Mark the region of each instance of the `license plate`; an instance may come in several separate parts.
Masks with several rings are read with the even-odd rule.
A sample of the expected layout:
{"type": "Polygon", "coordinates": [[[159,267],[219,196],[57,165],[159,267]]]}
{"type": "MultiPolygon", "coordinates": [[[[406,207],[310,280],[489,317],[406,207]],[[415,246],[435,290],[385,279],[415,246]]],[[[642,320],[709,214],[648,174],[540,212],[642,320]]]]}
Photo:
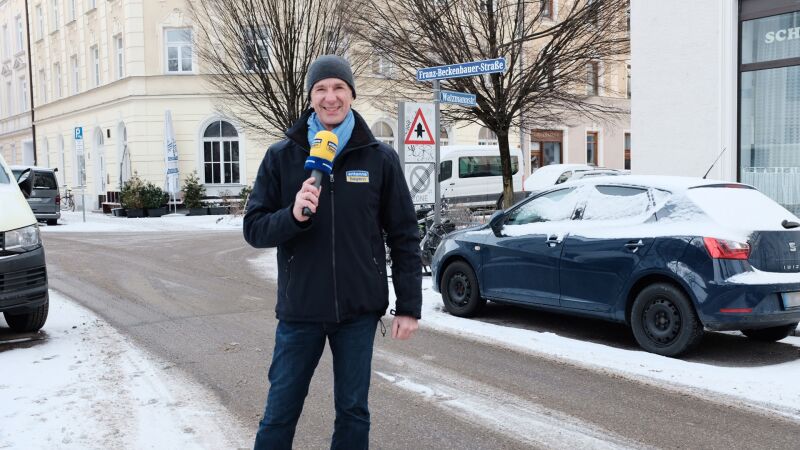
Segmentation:
{"type": "Polygon", "coordinates": [[[785,309],[796,308],[800,307],[800,292],[788,292],[786,293],[782,293],[783,304],[785,309]]]}

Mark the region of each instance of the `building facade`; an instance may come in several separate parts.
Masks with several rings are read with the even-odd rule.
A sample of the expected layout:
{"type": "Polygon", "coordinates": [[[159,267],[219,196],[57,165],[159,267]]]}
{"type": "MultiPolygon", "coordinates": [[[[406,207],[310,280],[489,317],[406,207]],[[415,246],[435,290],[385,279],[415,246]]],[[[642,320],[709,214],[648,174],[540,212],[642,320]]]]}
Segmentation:
{"type": "MultiPolygon", "coordinates": [[[[59,183],[87,193],[88,208],[98,208],[107,191],[116,191],[134,172],[159,186],[165,186],[165,113],[171,113],[177,144],[181,179],[196,170],[209,195],[238,194],[241,188],[252,183],[270,140],[216,112],[219,100],[204,74],[214,71],[197,58],[195,48],[197,35],[185,0],[28,0],[29,34],[31,40],[32,80],[26,87],[16,87],[26,78],[27,54],[12,50],[8,77],[15,103],[22,103],[21,89],[33,94],[36,130],[37,164],[59,168],[59,183]]],[[[513,132],[511,143],[522,149],[526,159],[521,166],[526,176],[541,165],[562,162],[585,162],[624,169],[628,117],[602,123],[590,123],[565,113],[563,122],[513,132]]],[[[397,112],[361,86],[354,107],[364,116],[377,138],[397,148],[397,112]]],[[[612,98],[627,109],[625,68],[593,66],[587,78],[587,91],[599,101],[612,98]]],[[[496,136],[481,126],[455,124],[441,129],[443,144],[496,144],[496,136]]],[[[391,82],[394,73],[391,66],[377,57],[357,80],[359,86],[391,82]]],[[[7,161],[32,162],[23,152],[24,138],[16,145],[1,140],[7,161]]],[[[7,0],[9,33],[13,32],[17,15],[24,19],[24,0],[7,0]]],[[[23,116],[7,118],[2,121],[16,120],[16,127],[30,135],[30,118],[25,125],[23,116]]],[[[552,1],[553,22],[566,2],[552,1]]],[[[4,38],[3,43],[17,44],[4,38]]]]}
{"type": "Polygon", "coordinates": [[[795,213],[800,212],[800,0],[718,0],[703,2],[678,0],[668,4],[661,2],[633,1],[632,14],[632,43],[633,87],[637,94],[632,101],[632,128],[636,132],[634,172],[702,176],[710,169],[709,177],[751,184],[795,213]]]}
{"type": "Polygon", "coordinates": [[[0,122],[0,153],[9,164],[34,164],[34,151],[31,126],[31,106],[29,82],[30,78],[28,55],[28,33],[24,0],[0,0],[0,24],[2,28],[0,36],[0,122]]]}

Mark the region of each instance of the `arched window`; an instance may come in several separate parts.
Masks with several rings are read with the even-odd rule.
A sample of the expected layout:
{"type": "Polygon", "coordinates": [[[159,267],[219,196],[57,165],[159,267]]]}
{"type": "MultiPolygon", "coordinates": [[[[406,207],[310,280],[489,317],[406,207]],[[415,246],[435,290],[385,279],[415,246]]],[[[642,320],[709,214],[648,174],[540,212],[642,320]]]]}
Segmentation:
{"type": "Polygon", "coordinates": [[[445,146],[449,144],[449,136],[446,128],[444,127],[440,127],[440,133],[439,137],[441,146],[445,146]]]}
{"type": "Polygon", "coordinates": [[[204,155],[204,183],[211,184],[240,184],[239,157],[239,143],[238,134],[234,126],[225,121],[214,121],[205,129],[203,137],[204,155]]]}
{"type": "Polygon", "coordinates": [[[387,122],[383,121],[379,121],[372,126],[371,130],[375,138],[379,141],[388,144],[394,148],[394,134],[391,127],[387,122]]]}
{"type": "Polygon", "coordinates": [[[498,140],[497,135],[486,127],[482,127],[479,132],[478,141],[478,145],[498,145],[498,140]]]}

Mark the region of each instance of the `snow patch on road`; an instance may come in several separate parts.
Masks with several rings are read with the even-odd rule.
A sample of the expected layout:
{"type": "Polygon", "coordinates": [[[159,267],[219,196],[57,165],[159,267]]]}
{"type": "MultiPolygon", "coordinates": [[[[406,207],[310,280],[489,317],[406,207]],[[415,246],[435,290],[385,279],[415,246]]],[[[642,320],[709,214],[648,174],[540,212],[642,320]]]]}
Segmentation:
{"type": "Polygon", "coordinates": [[[118,448],[157,449],[170,448],[193,449],[229,449],[249,446],[250,431],[243,429],[210,392],[189,379],[177,369],[137,349],[103,320],[54,291],[50,291],[50,311],[46,327],[29,342],[22,339],[0,342],[0,367],[4,368],[0,382],[0,448],[39,449],[101,449],[118,448]]]}

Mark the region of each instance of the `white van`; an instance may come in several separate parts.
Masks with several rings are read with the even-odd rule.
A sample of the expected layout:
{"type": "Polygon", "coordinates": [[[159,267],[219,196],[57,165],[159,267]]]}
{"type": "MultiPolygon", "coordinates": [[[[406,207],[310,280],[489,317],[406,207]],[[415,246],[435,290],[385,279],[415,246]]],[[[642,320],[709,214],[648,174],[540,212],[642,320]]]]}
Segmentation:
{"type": "MultiPolygon", "coordinates": [[[[439,179],[442,198],[447,200],[450,204],[457,204],[472,207],[495,207],[501,197],[503,189],[499,150],[498,146],[469,145],[455,145],[440,147],[440,172],[439,179]]],[[[522,162],[522,153],[520,149],[510,148],[512,171],[513,188],[515,192],[515,198],[521,198],[522,184],[522,171],[520,166],[522,162]]]]}
{"type": "Polygon", "coordinates": [[[44,324],[47,318],[49,306],[48,285],[44,250],[40,237],[38,223],[25,197],[30,195],[33,188],[34,174],[30,169],[23,171],[17,181],[0,154],[0,311],[11,329],[20,332],[31,332],[39,330],[44,324]]]}

